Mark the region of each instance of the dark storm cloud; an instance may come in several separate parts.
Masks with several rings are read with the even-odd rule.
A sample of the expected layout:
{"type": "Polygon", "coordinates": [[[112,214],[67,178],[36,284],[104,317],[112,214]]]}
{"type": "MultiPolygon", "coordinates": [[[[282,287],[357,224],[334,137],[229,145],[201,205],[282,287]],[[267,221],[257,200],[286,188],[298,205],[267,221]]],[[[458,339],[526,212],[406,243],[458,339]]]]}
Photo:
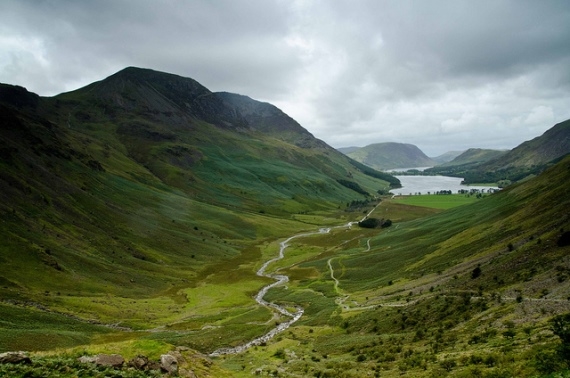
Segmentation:
{"type": "Polygon", "coordinates": [[[238,2],[234,1],[191,2],[179,1],[156,2],[144,1],[102,1],[84,2],[62,1],[17,1],[0,4],[0,10],[7,10],[9,22],[2,27],[4,34],[26,41],[35,41],[34,54],[14,53],[9,57],[12,74],[20,77],[31,74],[27,69],[47,71],[54,75],[31,87],[43,92],[55,92],[63,86],[99,79],[129,65],[141,66],[163,70],[195,78],[210,86],[228,89],[241,86],[245,89],[260,86],[262,93],[277,89],[280,76],[273,73],[281,72],[284,79],[291,72],[288,68],[296,64],[294,54],[287,55],[281,37],[287,30],[286,14],[278,5],[263,1],[238,2]]]}
{"type": "Polygon", "coordinates": [[[430,155],[470,147],[511,148],[542,133],[554,124],[570,117],[570,3],[566,1],[376,1],[300,1],[261,0],[253,1],[63,1],[7,1],[0,2],[0,81],[23,85],[41,94],[48,95],[75,88],[103,78],[129,65],[151,68],[194,78],[212,90],[229,90],[276,104],[318,137],[337,147],[387,141],[414,143],[430,155]]]}

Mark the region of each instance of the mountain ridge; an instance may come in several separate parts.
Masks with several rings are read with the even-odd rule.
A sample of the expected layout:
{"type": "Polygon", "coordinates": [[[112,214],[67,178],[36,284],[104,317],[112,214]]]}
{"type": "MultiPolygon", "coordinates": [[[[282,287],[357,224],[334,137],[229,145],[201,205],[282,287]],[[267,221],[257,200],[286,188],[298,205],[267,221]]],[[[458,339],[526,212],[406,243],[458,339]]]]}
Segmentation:
{"type": "Polygon", "coordinates": [[[389,142],[371,144],[346,154],[348,156],[375,169],[385,170],[390,169],[420,167],[433,166],[435,162],[426,155],[416,146],[412,144],[389,142]]]}
{"type": "Polygon", "coordinates": [[[489,183],[493,182],[507,185],[512,182],[520,181],[535,176],[570,152],[570,119],[556,124],[541,135],[522,143],[511,150],[501,153],[488,151],[482,156],[477,156],[476,151],[471,152],[471,157],[465,159],[428,169],[427,172],[464,178],[465,183],[489,183]]]}
{"type": "Polygon", "coordinates": [[[470,148],[457,156],[452,160],[448,162],[438,165],[438,167],[442,167],[462,165],[478,165],[500,157],[508,153],[508,150],[498,150],[488,149],[474,148],[470,148]]]}
{"type": "MultiPolygon", "coordinates": [[[[38,296],[38,289],[69,293],[70,299],[104,292],[106,283],[112,284],[116,295],[131,296],[160,292],[179,282],[198,282],[200,275],[240,255],[253,240],[306,229],[312,222],[306,215],[331,210],[343,215],[347,202],[371,200],[378,190],[388,188],[394,177],[359,167],[357,163],[318,140],[299,147],[271,130],[257,130],[231,105],[193,80],[150,70],[128,68],[108,78],[79,89],[52,97],[41,97],[21,87],[4,84],[0,85],[0,210],[4,221],[0,226],[0,234],[4,235],[0,259],[7,268],[0,275],[0,298],[19,298],[60,307],[56,299],[38,296]],[[34,282],[25,279],[33,270],[34,282]]],[[[300,127],[283,113],[271,108],[274,112],[295,127],[300,127]]],[[[298,129],[300,142],[311,134],[298,129]]],[[[68,305],[80,312],[86,310],[79,305],[68,305]]]]}

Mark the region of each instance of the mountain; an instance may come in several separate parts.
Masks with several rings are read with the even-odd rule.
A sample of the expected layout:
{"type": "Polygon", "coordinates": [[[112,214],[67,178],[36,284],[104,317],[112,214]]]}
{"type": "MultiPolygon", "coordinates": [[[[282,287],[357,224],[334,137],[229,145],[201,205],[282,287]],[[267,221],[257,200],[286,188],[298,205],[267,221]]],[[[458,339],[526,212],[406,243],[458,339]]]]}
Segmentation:
{"type": "MultiPolygon", "coordinates": [[[[276,107],[237,95],[212,92],[192,79],[151,70],[131,67],[83,88],[53,97],[41,97],[18,86],[0,84],[0,240],[0,319],[43,318],[38,308],[49,309],[45,333],[51,340],[44,343],[26,333],[4,332],[0,339],[0,350],[41,349],[87,342],[90,336],[104,332],[95,323],[117,323],[136,329],[162,324],[173,314],[162,307],[129,315],[123,297],[140,304],[152,297],[175,303],[187,303],[178,290],[224,278],[227,271],[259,259],[260,251],[252,245],[266,238],[272,239],[321,224],[323,210],[346,218],[346,205],[352,201],[367,202],[379,191],[400,183],[394,177],[365,167],[318,140],[276,107]],[[59,324],[67,324],[74,319],[95,319],[92,326],[79,322],[81,331],[61,333],[59,324]],[[113,306],[90,310],[93,299],[105,295],[113,306]],[[23,309],[24,303],[34,303],[35,308],[23,309]]],[[[244,275],[231,278],[237,283],[245,279],[262,285],[263,280],[244,267],[244,275]]],[[[20,329],[16,321],[6,329],[20,329]]]]}
{"type": "Polygon", "coordinates": [[[244,119],[252,130],[268,134],[303,148],[313,147],[326,148],[330,148],[322,141],[317,139],[294,120],[273,105],[266,103],[256,101],[246,96],[225,92],[215,93],[215,96],[221,99],[227,104],[235,109],[244,119]]]}
{"type": "Polygon", "coordinates": [[[503,156],[509,152],[507,151],[487,149],[471,148],[456,156],[453,160],[439,165],[437,167],[461,166],[466,166],[470,165],[475,166],[503,156]]]}
{"type": "Polygon", "coordinates": [[[449,151],[445,153],[436,157],[431,157],[432,160],[437,164],[443,164],[451,161],[461,154],[466,151],[449,151]]]}
{"type": "Polygon", "coordinates": [[[347,153],[348,156],[362,163],[375,169],[383,170],[401,168],[407,168],[433,166],[435,162],[425,155],[419,148],[414,145],[410,144],[387,142],[368,145],[357,150],[347,153]]]}
{"type": "Polygon", "coordinates": [[[353,152],[361,148],[362,147],[351,146],[353,147],[345,147],[337,148],[338,151],[344,154],[348,154],[353,152]]]}
{"type": "MultiPolygon", "coordinates": [[[[92,124],[107,125],[110,120],[116,126],[111,135],[127,150],[128,155],[165,182],[189,193],[198,193],[208,201],[252,209],[260,207],[257,190],[251,190],[253,183],[265,188],[262,192],[272,200],[264,201],[265,211],[281,212],[290,206],[301,212],[306,206],[337,200],[340,193],[344,191],[343,200],[352,195],[339,181],[364,178],[364,185],[385,185],[381,183],[376,184],[355,167],[351,161],[312,135],[295,121],[272,105],[256,101],[244,96],[227,93],[213,93],[193,80],[174,75],[130,67],[104,80],[73,92],[56,97],[49,103],[58,106],[59,122],[70,122],[71,127],[92,124]],[[267,186],[272,182],[283,182],[280,187],[267,186]]],[[[370,187],[362,189],[374,194],[380,188],[370,187]]]]}
{"type": "Polygon", "coordinates": [[[511,182],[518,181],[533,177],[570,152],[570,119],[557,124],[540,136],[526,142],[507,152],[478,150],[468,150],[466,156],[459,157],[450,163],[428,169],[426,173],[433,173],[464,178],[465,183],[489,183],[493,182],[507,185],[511,182]]]}
{"type": "Polygon", "coordinates": [[[479,168],[488,171],[493,170],[507,170],[513,168],[533,167],[542,166],[569,153],[570,153],[570,119],[555,125],[540,136],[525,142],[513,149],[503,156],[489,161],[479,168]]]}

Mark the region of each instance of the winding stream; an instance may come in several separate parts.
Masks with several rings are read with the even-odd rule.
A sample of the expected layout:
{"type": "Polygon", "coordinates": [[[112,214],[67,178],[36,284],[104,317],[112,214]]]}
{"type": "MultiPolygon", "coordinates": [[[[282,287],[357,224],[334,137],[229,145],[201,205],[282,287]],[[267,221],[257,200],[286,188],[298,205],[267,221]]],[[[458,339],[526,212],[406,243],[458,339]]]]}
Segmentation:
{"type": "MultiPolygon", "coordinates": [[[[313,232],[304,233],[292,236],[280,243],[280,248],[278,256],[265,262],[257,272],[257,276],[272,278],[275,282],[265,286],[261,289],[255,297],[255,299],[259,304],[273,309],[283,315],[289,318],[289,320],[282,322],[265,334],[250,341],[244,344],[233,347],[225,347],[216,350],[208,355],[212,357],[241,353],[253,346],[257,346],[265,343],[278,334],[288,329],[291,325],[299,320],[304,313],[304,309],[300,306],[295,306],[295,312],[292,313],[284,307],[267,301],[263,298],[271,288],[285,283],[289,281],[289,277],[285,275],[265,273],[269,265],[284,258],[284,251],[289,246],[289,242],[294,239],[319,234],[324,234],[329,233],[332,229],[343,228],[349,228],[359,222],[349,222],[348,224],[333,227],[321,228],[317,231],[313,232]]],[[[376,209],[377,205],[360,221],[364,220],[376,209]]]]}

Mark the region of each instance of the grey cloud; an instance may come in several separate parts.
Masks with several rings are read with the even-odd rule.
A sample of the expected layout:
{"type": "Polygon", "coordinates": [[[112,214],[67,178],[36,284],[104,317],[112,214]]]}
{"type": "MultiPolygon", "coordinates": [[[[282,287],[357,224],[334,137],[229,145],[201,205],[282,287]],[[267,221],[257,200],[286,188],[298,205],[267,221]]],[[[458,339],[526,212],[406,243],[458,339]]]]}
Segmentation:
{"type": "Polygon", "coordinates": [[[495,0],[471,1],[460,0],[410,1],[399,0],[325,1],[237,0],[193,1],[172,0],[161,2],[127,0],[73,1],[3,0],[0,4],[0,81],[23,85],[45,96],[69,90],[103,78],[129,65],[152,68],[194,78],[212,90],[232,91],[278,105],[315,135],[336,147],[366,144],[391,140],[417,144],[435,154],[463,146],[508,148],[540,134],[555,123],[570,118],[570,43],[570,4],[566,1],[495,0]]]}
{"type": "Polygon", "coordinates": [[[40,3],[30,2],[8,2],[16,10],[12,15],[10,25],[14,30],[42,40],[48,60],[62,69],[51,68],[57,80],[77,82],[83,76],[90,80],[95,77],[94,73],[104,71],[107,75],[127,65],[137,65],[173,72],[203,81],[205,85],[231,90],[241,88],[238,81],[244,82],[243,89],[254,89],[259,83],[263,95],[270,91],[277,91],[291,71],[286,68],[298,65],[295,55],[287,53],[285,44],[281,38],[287,27],[287,13],[273,4],[263,1],[236,2],[232,1],[200,2],[171,1],[167,3],[130,1],[108,1],[86,2],[53,1],[40,3]],[[282,81],[274,72],[281,72],[282,81]]]}

